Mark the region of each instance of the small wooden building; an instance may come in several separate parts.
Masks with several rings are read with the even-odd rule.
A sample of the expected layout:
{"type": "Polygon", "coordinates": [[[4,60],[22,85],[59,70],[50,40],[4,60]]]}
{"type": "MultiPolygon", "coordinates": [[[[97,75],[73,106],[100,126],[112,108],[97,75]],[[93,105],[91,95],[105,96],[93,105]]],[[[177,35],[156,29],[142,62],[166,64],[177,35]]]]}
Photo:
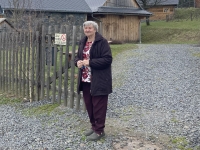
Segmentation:
{"type": "Polygon", "coordinates": [[[195,0],[195,8],[200,8],[200,0],[195,0]]]}
{"type": "Polygon", "coordinates": [[[154,6],[150,4],[149,5],[149,9],[146,9],[151,12],[152,12],[153,15],[150,18],[150,20],[164,20],[166,19],[166,15],[167,16],[174,14],[175,10],[175,7],[176,9],[179,3],[179,0],[162,0],[159,2],[154,6]]]}
{"type": "Polygon", "coordinates": [[[88,20],[93,20],[99,23],[100,29],[100,31],[104,37],[108,40],[113,40],[124,42],[136,42],[140,41],[140,32],[141,34],[140,27],[140,20],[143,18],[151,15],[151,13],[145,10],[140,6],[136,0],[86,0],[86,1],[92,10],[93,14],[88,14],[87,19],[88,20]]]}
{"type": "Polygon", "coordinates": [[[6,31],[4,32],[9,31],[16,31],[16,30],[12,24],[5,18],[0,18],[0,32],[6,31]]]}

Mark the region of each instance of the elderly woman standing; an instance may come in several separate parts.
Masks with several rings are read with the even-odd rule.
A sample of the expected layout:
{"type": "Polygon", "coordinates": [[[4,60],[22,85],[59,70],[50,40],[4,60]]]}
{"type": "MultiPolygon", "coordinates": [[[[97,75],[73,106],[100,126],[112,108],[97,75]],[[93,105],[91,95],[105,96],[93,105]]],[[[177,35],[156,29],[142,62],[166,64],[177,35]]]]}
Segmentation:
{"type": "Polygon", "coordinates": [[[104,130],[105,124],[106,115],[108,99],[108,95],[112,92],[112,77],[111,70],[112,56],[110,47],[106,39],[102,37],[102,35],[98,33],[98,24],[93,21],[87,21],[83,23],[83,28],[85,36],[80,42],[77,55],[75,59],[75,65],[79,68],[79,77],[77,87],[78,93],[83,90],[83,96],[91,125],[91,129],[89,129],[84,133],[88,140],[93,141],[98,140],[105,136],[104,130]]]}

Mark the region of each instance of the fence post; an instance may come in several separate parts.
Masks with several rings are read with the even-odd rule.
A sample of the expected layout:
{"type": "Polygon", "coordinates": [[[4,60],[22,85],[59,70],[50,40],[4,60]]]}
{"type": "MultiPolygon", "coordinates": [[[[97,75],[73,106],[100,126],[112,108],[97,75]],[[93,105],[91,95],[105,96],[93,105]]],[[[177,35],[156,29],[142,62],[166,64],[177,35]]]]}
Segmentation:
{"type": "Polygon", "coordinates": [[[2,61],[1,63],[2,57],[2,42],[3,44],[2,39],[2,33],[0,33],[0,90],[2,90],[2,61]]]}
{"type": "MultiPolygon", "coordinates": [[[[53,88],[52,92],[53,94],[52,101],[54,104],[56,97],[56,78],[57,64],[57,45],[54,45],[54,63],[53,78],[53,88]]],[[[56,25],[55,28],[55,33],[59,32],[58,31],[58,25],[56,25]]]]}
{"type": "Polygon", "coordinates": [[[70,32],[70,28],[69,27],[71,26],[67,25],[66,28],[66,43],[65,58],[65,66],[64,70],[65,68],[64,81],[64,106],[67,106],[68,92],[68,78],[69,74],[68,76],[69,62],[70,64],[69,59],[69,48],[70,34],[69,36],[70,32]]]}
{"type": "MultiPolygon", "coordinates": [[[[59,59],[59,71],[58,76],[59,74],[58,79],[59,82],[58,87],[58,103],[61,104],[61,100],[62,88],[62,70],[63,66],[62,68],[63,54],[63,47],[64,46],[60,45],[60,50],[59,54],[60,52],[59,59]]],[[[64,28],[64,26],[61,26],[60,32],[61,34],[65,33],[64,28]]]]}
{"type": "Polygon", "coordinates": [[[37,42],[36,51],[36,58],[37,56],[36,61],[36,87],[37,85],[36,90],[36,100],[38,101],[40,100],[41,92],[41,59],[43,59],[45,58],[42,58],[41,54],[42,48],[42,43],[41,39],[42,33],[42,24],[40,23],[38,23],[36,31],[36,44],[37,42]]]}
{"type": "Polygon", "coordinates": [[[4,41],[5,35],[4,37],[5,33],[3,31],[1,34],[1,46],[0,44],[1,48],[1,60],[0,58],[1,66],[1,73],[0,71],[1,75],[1,89],[3,92],[4,84],[4,72],[3,74],[4,70],[2,69],[4,69],[3,65],[3,61],[4,53],[3,55],[4,51],[4,41]]]}
{"type": "Polygon", "coordinates": [[[73,26],[73,30],[72,43],[72,49],[71,64],[71,82],[70,87],[71,85],[70,90],[70,108],[73,108],[74,106],[74,79],[75,67],[74,62],[75,56],[76,42],[77,39],[76,34],[76,30],[77,32],[76,26],[73,26]]]}
{"type": "Polygon", "coordinates": [[[0,34],[0,44],[1,42],[0,47],[0,90],[2,90],[2,60],[1,62],[2,58],[2,45],[3,43],[2,38],[3,40],[2,31],[0,34]]]}
{"type": "Polygon", "coordinates": [[[31,67],[30,82],[30,102],[34,101],[35,97],[34,96],[34,74],[35,76],[34,72],[35,60],[34,54],[35,56],[36,46],[35,48],[36,44],[35,41],[36,43],[35,37],[38,38],[35,36],[35,32],[30,32],[31,36],[30,35],[31,39],[30,42],[32,43],[31,46],[31,61],[30,59],[31,63],[30,65],[31,67]]]}
{"type": "Polygon", "coordinates": [[[16,50],[15,48],[16,54],[16,64],[15,62],[16,67],[14,68],[16,68],[15,77],[15,91],[17,98],[19,95],[18,91],[19,93],[19,91],[18,87],[19,89],[18,85],[19,86],[18,82],[19,82],[18,78],[18,74],[19,70],[18,71],[19,67],[19,66],[18,62],[19,64],[18,59],[18,49],[19,49],[18,45],[19,41],[19,36],[17,32],[16,35],[16,50]]]}
{"type": "Polygon", "coordinates": [[[166,22],[170,21],[169,20],[169,15],[166,15],[166,22]]]}
{"type": "Polygon", "coordinates": [[[22,71],[23,75],[22,90],[22,96],[25,97],[25,95],[26,83],[25,85],[26,79],[25,81],[26,77],[25,75],[26,69],[26,49],[28,40],[27,39],[27,34],[28,33],[24,32],[24,44],[22,50],[23,48],[23,53],[22,51],[23,55],[23,59],[22,63],[23,61],[23,66],[22,71]]]}
{"type": "Polygon", "coordinates": [[[39,97],[43,100],[44,99],[45,91],[44,86],[45,88],[45,57],[46,59],[45,54],[45,49],[46,45],[45,40],[46,30],[45,32],[45,27],[46,26],[42,25],[42,29],[41,42],[42,42],[40,46],[40,78],[41,92],[40,90],[41,94],[41,97],[39,97]]]}
{"type": "MultiPolygon", "coordinates": [[[[19,50],[19,56],[20,54],[19,62],[19,93],[21,97],[22,94],[22,45],[23,41],[22,43],[23,37],[23,32],[20,32],[20,41],[19,45],[20,43],[19,50]]],[[[9,74],[9,84],[11,84],[10,73],[9,74]]]]}
{"type": "MultiPolygon", "coordinates": [[[[11,70],[12,78],[12,86],[11,84],[12,88],[12,92],[14,93],[15,86],[14,85],[14,80],[15,70],[14,72],[15,68],[15,37],[16,33],[15,32],[12,38],[13,39],[12,48],[12,55],[11,53],[12,57],[11,55],[12,59],[12,72],[11,70]]],[[[25,60],[24,64],[26,62],[25,60]]]]}
{"type": "MultiPolygon", "coordinates": [[[[80,110],[80,103],[81,95],[77,93],[76,102],[76,110],[80,110]]],[[[80,32],[79,36],[79,40],[81,40],[83,35],[83,29],[81,25],[79,28],[79,34],[80,32]]],[[[79,74],[78,72],[77,79],[77,85],[78,83],[79,78],[79,74]]],[[[84,102],[83,101],[83,103],[84,103],[84,102]]]]}
{"type": "Polygon", "coordinates": [[[47,100],[49,100],[50,96],[49,92],[50,94],[50,72],[51,68],[50,70],[51,66],[50,68],[51,64],[52,64],[50,59],[52,58],[52,54],[50,53],[52,53],[51,38],[51,26],[49,26],[48,30],[48,34],[47,39],[48,43],[46,47],[45,46],[46,56],[47,61],[46,59],[47,71],[47,80],[46,84],[47,92],[47,100]]]}
{"type": "Polygon", "coordinates": [[[8,88],[8,72],[9,74],[8,69],[8,55],[9,43],[8,36],[9,38],[8,33],[6,33],[5,47],[5,66],[6,64],[5,69],[5,91],[8,92],[9,91],[8,88]]]}
{"type": "Polygon", "coordinates": [[[26,94],[27,94],[26,96],[29,100],[30,96],[30,92],[29,94],[30,90],[29,87],[30,89],[30,78],[31,80],[30,73],[30,61],[31,63],[30,59],[31,51],[30,53],[31,49],[31,33],[29,32],[27,32],[27,34],[28,38],[27,36],[28,41],[27,46],[29,48],[26,48],[27,52],[27,67],[25,68],[27,68],[26,72],[27,80],[26,85],[27,83],[26,88],[26,94]]]}
{"type": "Polygon", "coordinates": [[[35,80],[36,88],[36,101],[39,101],[40,97],[40,43],[41,45],[40,41],[39,37],[40,39],[40,35],[39,31],[36,31],[36,76],[35,80]]]}
{"type": "Polygon", "coordinates": [[[4,32],[3,31],[3,35],[2,44],[3,45],[2,48],[3,46],[2,53],[2,87],[4,93],[5,91],[5,46],[6,48],[5,43],[5,37],[6,33],[4,32]]]}

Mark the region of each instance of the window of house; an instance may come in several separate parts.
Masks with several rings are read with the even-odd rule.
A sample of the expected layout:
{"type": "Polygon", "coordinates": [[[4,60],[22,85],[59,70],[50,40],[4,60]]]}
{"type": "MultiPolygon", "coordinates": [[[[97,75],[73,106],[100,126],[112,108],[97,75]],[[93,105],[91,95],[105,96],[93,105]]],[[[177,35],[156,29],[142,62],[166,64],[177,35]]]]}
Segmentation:
{"type": "Polygon", "coordinates": [[[163,12],[165,13],[170,12],[170,8],[163,8],[163,12]]]}

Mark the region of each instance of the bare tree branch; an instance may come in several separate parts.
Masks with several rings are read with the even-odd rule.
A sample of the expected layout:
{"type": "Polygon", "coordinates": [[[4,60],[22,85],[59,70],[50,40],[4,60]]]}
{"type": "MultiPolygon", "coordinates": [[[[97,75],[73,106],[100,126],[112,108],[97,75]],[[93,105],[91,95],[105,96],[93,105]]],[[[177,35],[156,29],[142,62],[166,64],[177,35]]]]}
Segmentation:
{"type": "Polygon", "coordinates": [[[16,29],[20,30],[19,31],[23,29],[23,30],[26,29],[30,31],[32,31],[34,26],[42,19],[38,17],[41,17],[41,12],[39,9],[42,3],[42,1],[40,0],[8,0],[8,1],[10,8],[9,10],[11,21],[16,29]]]}
{"type": "Polygon", "coordinates": [[[141,4],[144,9],[148,9],[155,6],[160,5],[160,4],[165,2],[168,0],[138,0],[138,3],[141,4]]]}

